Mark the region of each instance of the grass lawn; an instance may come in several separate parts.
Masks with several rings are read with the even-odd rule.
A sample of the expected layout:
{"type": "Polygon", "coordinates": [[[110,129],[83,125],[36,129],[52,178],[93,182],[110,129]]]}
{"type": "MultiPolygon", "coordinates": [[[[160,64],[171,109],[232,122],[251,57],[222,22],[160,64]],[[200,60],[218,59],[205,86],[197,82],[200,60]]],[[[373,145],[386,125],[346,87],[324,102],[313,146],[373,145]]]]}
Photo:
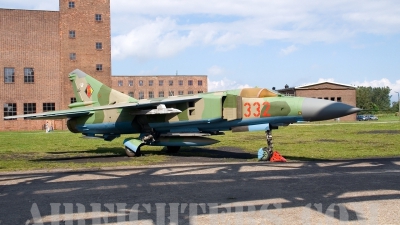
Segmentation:
{"type": "MultiPolygon", "coordinates": [[[[131,158],[125,157],[122,142],[127,135],[110,142],[94,139],[82,139],[79,134],[74,134],[67,131],[57,131],[49,133],[41,132],[0,132],[0,171],[43,169],[64,168],[97,168],[109,166],[129,166],[155,164],[167,160],[167,156],[161,147],[144,146],[141,151],[147,156],[131,158]]],[[[274,148],[289,160],[347,159],[355,158],[400,156],[400,123],[396,121],[387,123],[372,121],[348,123],[307,123],[288,126],[273,130],[274,148]]],[[[221,142],[214,145],[203,147],[207,149],[215,149],[221,147],[231,146],[242,149],[247,152],[255,154],[259,148],[266,145],[264,132],[250,132],[236,133],[226,132],[226,135],[213,137],[221,142]]],[[[258,161],[255,157],[253,161],[258,161]]]]}

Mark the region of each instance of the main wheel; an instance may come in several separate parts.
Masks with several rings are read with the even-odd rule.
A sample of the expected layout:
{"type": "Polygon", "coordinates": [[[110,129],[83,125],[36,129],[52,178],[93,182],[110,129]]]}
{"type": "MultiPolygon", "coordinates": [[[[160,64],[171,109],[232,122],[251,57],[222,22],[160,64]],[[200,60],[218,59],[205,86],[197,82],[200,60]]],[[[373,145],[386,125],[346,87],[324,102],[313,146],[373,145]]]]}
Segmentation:
{"type": "Polygon", "coordinates": [[[167,146],[167,151],[165,152],[170,153],[176,153],[180,150],[180,146],[167,146]]]}
{"type": "Polygon", "coordinates": [[[265,148],[260,148],[258,152],[258,157],[259,161],[269,161],[272,156],[273,152],[272,151],[267,148],[269,147],[263,147],[265,148]]]}
{"type": "Polygon", "coordinates": [[[141,156],[140,148],[138,148],[136,152],[134,152],[130,149],[127,147],[125,147],[125,152],[128,157],[137,157],[141,156]]]}

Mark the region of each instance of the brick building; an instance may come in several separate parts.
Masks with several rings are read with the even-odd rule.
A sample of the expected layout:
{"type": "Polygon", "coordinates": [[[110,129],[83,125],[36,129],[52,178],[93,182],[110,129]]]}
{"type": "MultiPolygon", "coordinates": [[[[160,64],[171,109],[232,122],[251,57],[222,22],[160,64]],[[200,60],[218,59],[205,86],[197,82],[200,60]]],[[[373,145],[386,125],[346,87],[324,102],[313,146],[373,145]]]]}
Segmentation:
{"type": "MultiPolygon", "coordinates": [[[[290,87],[286,86],[284,89],[276,90],[280,93],[289,96],[295,96],[308,97],[328,100],[342,102],[356,107],[356,87],[349,85],[332,82],[321,82],[317,83],[295,87],[290,87]]],[[[356,114],[352,114],[341,118],[342,121],[356,121],[356,114]]]]}
{"type": "Polygon", "coordinates": [[[170,76],[164,75],[166,76],[112,76],[112,84],[113,88],[132,97],[139,99],[148,98],[153,98],[173,96],[191,94],[195,94],[200,93],[207,92],[207,76],[203,75],[193,76],[181,76],[183,75],[170,76]]]}
{"type": "MultiPolygon", "coordinates": [[[[0,109],[3,116],[67,109],[69,104],[74,101],[74,97],[68,76],[71,71],[78,68],[111,87],[126,93],[133,92],[138,99],[140,90],[147,99],[152,88],[147,85],[139,86],[139,81],[143,80],[146,84],[154,78],[154,97],[158,97],[160,91],[168,92],[175,91],[175,96],[183,90],[185,95],[191,92],[207,91],[207,76],[175,76],[137,77],[125,76],[111,77],[111,45],[110,0],[59,0],[59,11],[20,10],[16,9],[0,9],[0,67],[3,78],[0,84],[0,109]],[[137,85],[133,88],[128,86],[131,79],[137,85]],[[185,87],[188,80],[193,80],[192,86],[185,87]],[[157,83],[164,79],[164,89],[157,83]],[[183,87],[179,86],[180,79],[184,81],[183,87]],[[169,87],[169,80],[173,80],[173,86],[169,87]],[[120,79],[124,84],[119,86],[120,79]]],[[[33,130],[42,129],[46,121],[38,120],[8,120],[0,119],[0,130],[33,130]]],[[[61,120],[47,121],[57,129],[66,129],[65,121],[61,120]]]]}

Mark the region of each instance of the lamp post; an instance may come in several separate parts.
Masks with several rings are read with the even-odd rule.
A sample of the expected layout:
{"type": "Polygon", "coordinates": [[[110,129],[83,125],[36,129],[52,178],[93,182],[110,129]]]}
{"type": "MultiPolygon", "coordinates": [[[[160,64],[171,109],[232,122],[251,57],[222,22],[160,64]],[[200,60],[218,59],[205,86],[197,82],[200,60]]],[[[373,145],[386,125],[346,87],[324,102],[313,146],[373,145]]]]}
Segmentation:
{"type": "Polygon", "coordinates": [[[399,92],[394,91],[398,94],[398,105],[399,109],[398,114],[400,120],[400,97],[399,92]]]}

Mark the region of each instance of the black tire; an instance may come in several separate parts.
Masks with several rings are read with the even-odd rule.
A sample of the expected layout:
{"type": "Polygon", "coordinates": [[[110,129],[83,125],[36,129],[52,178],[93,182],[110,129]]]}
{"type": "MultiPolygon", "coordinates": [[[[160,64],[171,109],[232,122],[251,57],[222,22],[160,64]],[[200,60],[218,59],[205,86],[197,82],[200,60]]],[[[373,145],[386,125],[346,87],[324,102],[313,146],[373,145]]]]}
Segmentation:
{"type": "Polygon", "coordinates": [[[176,153],[180,150],[180,146],[167,146],[167,148],[166,152],[169,153],[176,153]]]}
{"type": "Polygon", "coordinates": [[[268,149],[268,147],[264,147],[263,150],[264,155],[263,156],[261,160],[262,161],[269,161],[271,159],[273,152],[268,149]]]}
{"type": "Polygon", "coordinates": [[[136,152],[134,152],[130,149],[127,147],[125,147],[125,152],[128,157],[137,157],[141,156],[140,147],[138,148],[136,152]]]}

